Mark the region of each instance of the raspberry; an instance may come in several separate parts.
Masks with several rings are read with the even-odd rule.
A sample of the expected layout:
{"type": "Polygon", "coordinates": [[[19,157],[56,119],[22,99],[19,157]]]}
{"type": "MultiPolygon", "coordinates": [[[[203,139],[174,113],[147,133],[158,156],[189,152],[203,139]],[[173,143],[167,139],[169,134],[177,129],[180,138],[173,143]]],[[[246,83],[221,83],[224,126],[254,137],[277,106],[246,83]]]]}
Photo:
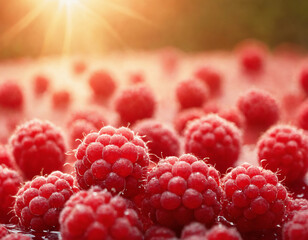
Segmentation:
{"type": "Polygon", "coordinates": [[[12,233],[7,235],[4,237],[0,239],[2,240],[29,240],[33,239],[29,236],[23,234],[17,233],[12,233]]]}
{"type": "Polygon", "coordinates": [[[195,239],[192,237],[200,237],[200,240],[201,240],[203,236],[203,240],[204,239],[207,231],[206,227],[202,224],[198,222],[192,222],[184,227],[181,233],[181,238],[182,240],[191,239],[195,239]]]}
{"type": "Polygon", "coordinates": [[[144,120],[139,122],[135,125],[134,130],[137,133],[142,137],[144,141],[148,143],[147,146],[151,155],[151,160],[157,162],[158,162],[160,158],[164,158],[170,156],[178,156],[180,151],[180,143],[179,138],[175,132],[171,129],[157,121],[153,120],[144,120]]]}
{"type": "Polygon", "coordinates": [[[197,108],[189,108],[191,109],[186,109],[178,113],[174,120],[174,126],[178,133],[181,135],[183,134],[184,130],[188,124],[189,123],[193,120],[198,119],[205,115],[203,111],[201,109],[197,108]]]}
{"type": "Polygon", "coordinates": [[[107,122],[107,121],[103,114],[103,113],[99,112],[101,111],[97,109],[87,109],[78,111],[72,113],[69,120],[67,124],[68,126],[71,125],[74,121],[79,120],[85,120],[88,122],[89,122],[94,125],[95,128],[99,129],[108,123],[107,122]]]}
{"type": "Polygon", "coordinates": [[[198,119],[194,121],[186,128],[185,135],[185,153],[191,153],[202,159],[208,157],[209,163],[213,164],[217,169],[223,173],[228,168],[234,164],[238,158],[240,152],[241,146],[241,133],[239,129],[233,124],[213,114],[210,114],[205,117],[198,119]]]}
{"type": "Polygon", "coordinates": [[[115,91],[116,87],[116,84],[114,80],[109,73],[103,70],[98,70],[100,71],[93,72],[90,77],[89,80],[89,84],[95,96],[101,98],[106,99],[110,98],[115,91]]]}
{"type": "Polygon", "coordinates": [[[181,108],[184,108],[201,107],[208,98],[208,90],[206,86],[201,82],[195,79],[189,79],[178,83],[176,90],[176,96],[181,108]]]}
{"type": "Polygon", "coordinates": [[[270,171],[257,166],[253,166],[247,163],[243,163],[243,164],[235,168],[224,177],[222,186],[225,193],[222,200],[224,217],[229,221],[233,222],[240,231],[244,232],[264,230],[274,228],[277,224],[281,224],[286,212],[286,204],[289,200],[288,194],[286,188],[278,182],[277,175],[270,171]]]}
{"type": "Polygon", "coordinates": [[[296,121],[298,126],[303,129],[306,130],[308,130],[308,101],[304,101],[300,106],[297,111],[296,121]]]}
{"type": "Polygon", "coordinates": [[[79,75],[83,73],[87,70],[87,66],[86,63],[80,60],[76,61],[73,64],[73,70],[75,74],[79,75]]]}
{"type": "Polygon", "coordinates": [[[8,147],[6,147],[2,145],[0,145],[0,165],[4,165],[3,164],[7,167],[13,169],[17,168],[16,167],[15,165],[16,165],[15,161],[13,157],[7,148],[8,147]]]}
{"type": "Polygon", "coordinates": [[[268,130],[260,139],[257,146],[258,152],[258,158],[259,162],[264,168],[269,169],[275,172],[278,171],[280,180],[286,179],[285,180],[286,183],[291,183],[304,177],[308,170],[308,140],[304,133],[300,130],[294,127],[286,125],[278,125],[268,130]]]}
{"type": "Polygon", "coordinates": [[[256,90],[251,90],[247,92],[238,99],[238,108],[243,114],[246,120],[246,122],[252,125],[256,125],[263,126],[267,127],[277,122],[279,118],[279,108],[277,102],[270,94],[266,92],[261,90],[255,89],[256,90]]]}
{"type": "Polygon", "coordinates": [[[55,171],[46,177],[39,176],[30,181],[25,183],[19,190],[15,201],[14,210],[15,214],[18,218],[20,223],[23,227],[30,228],[37,231],[57,229],[59,226],[59,215],[64,206],[65,202],[79,189],[74,184],[74,180],[72,176],[68,174],[65,174],[59,171],[55,171]]]}
{"type": "Polygon", "coordinates": [[[301,87],[306,94],[308,94],[308,66],[304,66],[301,70],[298,77],[299,81],[299,83],[301,87]]]}
{"type": "Polygon", "coordinates": [[[243,69],[248,73],[257,73],[261,72],[264,68],[265,62],[265,52],[266,52],[265,48],[262,43],[252,41],[248,41],[244,43],[242,43],[242,45],[239,51],[239,57],[240,63],[243,69]]]}
{"type": "Polygon", "coordinates": [[[219,112],[218,115],[222,118],[228,121],[233,123],[239,128],[243,128],[244,122],[244,120],[242,114],[236,109],[232,109],[226,109],[219,112]]]}
{"type": "Polygon", "coordinates": [[[107,126],[102,128],[99,132],[91,133],[87,135],[79,146],[75,155],[77,159],[75,166],[76,175],[79,186],[83,189],[88,189],[93,185],[97,185],[104,189],[106,188],[113,193],[122,193],[126,197],[135,197],[142,189],[145,174],[146,174],[149,163],[149,157],[145,143],[129,129],[124,127],[117,129],[110,126],[107,126]]]}
{"type": "Polygon", "coordinates": [[[60,90],[58,91],[53,93],[52,96],[52,104],[54,109],[62,109],[66,108],[70,105],[71,101],[71,93],[66,90],[60,90]]]}
{"type": "Polygon", "coordinates": [[[122,124],[132,123],[132,124],[139,120],[152,117],[155,111],[156,107],[156,102],[155,97],[150,89],[144,85],[137,85],[139,86],[134,86],[126,89],[121,92],[118,96],[115,101],[115,109],[120,116],[122,124]]]}
{"type": "Polygon", "coordinates": [[[292,199],[288,202],[287,209],[288,213],[287,218],[289,220],[291,220],[298,211],[308,210],[308,201],[307,199],[299,198],[297,199],[292,199]]]}
{"type": "Polygon", "coordinates": [[[73,196],[66,204],[60,216],[60,227],[61,235],[63,240],[92,239],[128,239],[137,240],[142,239],[141,226],[137,213],[132,209],[128,208],[126,201],[122,197],[118,196],[112,197],[111,193],[105,190],[101,191],[98,187],[87,191],[81,191],[73,196]]]}
{"type": "Polygon", "coordinates": [[[227,240],[242,240],[242,238],[236,228],[229,228],[223,225],[217,225],[213,227],[207,232],[206,237],[207,240],[222,240],[220,239],[227,240]]]}
{"type": "Polygon", "coordinates": [[[44,93],[48,90],[49,84],[49,80],[46,76],[42,75],[37,75],[34,79],[34,91],[36,95],[40,95],[44,93]]]}
{"type": "Polygon", "coordinates": [[[2,83],[0,86],[0,106],[3,108],[7,109],[18,110],[22,109],[24,101],[23,93],[20,86],[14,82],[10,81],[9,81],[2,83]]]}
{"type": "Polygon", "coordinates": [[[17,165],[18,165],[27,179],[31,179],[34,175],[39,175],[43,170],[45,174],[48,174],[55,170],[61,170],[65,161],[65,147],[64,138],[60,129],[59,129],[50,122],[35,119],[27,122],[19,126],[11,137],[10,142],[17,165]]]}
{"type": "Polygon", "coordinates": [[[308,239],[308,212],[307,210],[305,211],[300,211],[295,214],[292,220],[286,223],[283,228],[283,239],[286,240],[304,240],[308,239]]]}
{"type": "Polygon", "coordinates": [[[177,239],[176,236],[175,232],[168,228],[156,225],[155,225],[151,227],[145,232],[144,240],[170,240],[174,239],[175,240],[177,239]]]}
{"type": "Polygon", "coordinates": [[[155,223],[177,230],[189,223],[193,221],[197,221],[206,224],[212,224],[220,213],[221,207],[220,201],[221,193],[219,172],[214,168],[208,165],[203,161],[198,159],[194,156],[186,153],[179,158],[175,157],[169,157],[161,161],[149,172],[147,182],[145,186],[146,194],[143,203],[144,214],[148,214],[155,223]]]}
{"type": "Polygon", "coordinates": [[[6,167],[2,165],[0,165],[0,221],[3,222],[7,222],[11,219],[12,215],[11,209],[14,203],[14,196],[17,192],[19,187],[22,182],[22,178],[21,177],[16,171],[9,169],[6,167]]]}
{"type": "Polygon", "coordinates": [[[198,69],[197,70],[194,75],[197,78],[203,81],[209,88],[212,95],[220,91],[221,87],[222,80],[221,75],[219,72],[214,69],[210,67],[202,67],[198,69]]]}

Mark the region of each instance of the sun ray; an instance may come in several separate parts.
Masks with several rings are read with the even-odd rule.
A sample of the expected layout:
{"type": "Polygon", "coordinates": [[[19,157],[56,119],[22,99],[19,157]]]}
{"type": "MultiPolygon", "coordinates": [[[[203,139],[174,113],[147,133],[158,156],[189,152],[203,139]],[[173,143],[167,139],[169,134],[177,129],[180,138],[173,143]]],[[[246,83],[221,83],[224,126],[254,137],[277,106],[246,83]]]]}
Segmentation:
{"type": "Polygon", "coordinates": [[[65,24],[65,28],[63,44],[62,53],[64,55],[66,55],[70,53],[72,38],[72,29],[73,31],[72,24],[72,13],[71,11],[72,9],[68,7],[66,7],[65,10],[66,14],[65,19],[66,20],[65,24]]]}

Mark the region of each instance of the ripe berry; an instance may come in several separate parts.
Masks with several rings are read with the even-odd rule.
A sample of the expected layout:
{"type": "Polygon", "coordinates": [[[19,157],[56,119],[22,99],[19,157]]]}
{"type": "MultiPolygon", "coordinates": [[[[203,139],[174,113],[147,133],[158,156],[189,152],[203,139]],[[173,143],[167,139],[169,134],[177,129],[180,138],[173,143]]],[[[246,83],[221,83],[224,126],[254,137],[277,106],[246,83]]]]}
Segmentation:
{"type": "Polygon", "coordinates": [[[296,199],[292,199],[288,202],[287,209],[288,214],[287,217],[288,220],[291,220],[295,214],[299,211],[308,210],[308,200],[303,198],[298,198],[296,199]]]}
{"type": "Polygon", "coordinates": [[[181,233],[181,240],[187,240],[196,238],[202,240],[200,239],[205,239],[205,236],[207,231],[206,226],[198,222],[192,222],[184,227],[181,233]]]}
{"type": "Polygon", "coordinates": [[[113,193],[122,193],[126,197],[134,197],[142,190],[144,178],[149,164],[149,157],[147,148],[143,140],[134,134],[130,129],[123,127],[117,129],[110,126],[107,126],[102,128],[99,132],[91,133],[86,136],[83,141],[78,147],[75,155],[77,159],[75,166],[76,175],[79,186],[83,189],[87,189],[94,185],[99,185],[102,189],[106,188],[113,193]]]}
{"type": "Polygon", "coordinates": [[[305,130],[308,130],[308,101],[304,101],[300,106],[297,111],[296,122],[299,127],[305,130]]]}
{"type": "Polygon", "coordinates": [[[299,74],[299,82],[301,87],[307,95],[308,93],[308,66],[304,66],[301,70],[299,74]]]}
{"type": "Polygon", "coordinates": [[[247,92],[238,99],[238,108],[243,114],[248,124],[255,125],[263,126],[267,127],[277,122],[279,118],[279,108],[276,100],[268,93],[262,90],[251,90],[247,92]]]}
{"type": "Polygon", "coordinates": [[[220,180],[218,171],[204,162],[189,154],[184,154],[180,158],[174,157],[169,157],[159,162],[149,173],[145,187],[146,193],[143,205],[144,213],[149,215],[153,222],[179,231],[185,225],[193,221],[197,221],[206,224],[212,224],[217,217],[221,209],[220,199],[221,195],[220,180]]]}
{"type": "Polygon", "coordinates": [[[67,108],[70,104],[72,99],[71,98],[71,93],[66,90],[61,90],[54,92],[52,95],[52,102],[53,108],[58,109],[62,109],[67,108]]]}
{"type": "Polygon", "coordinates": [[[65,202],[75,193],[79,190],[74,184],[74,180],[72,176],[68,174],[65,174],[59,171],[55,171],[46,177],[39,176],[30,181],[25,183],[19,190],[16,197],[14,208],[15,215],[18,217],[20,225],[37,231],[57,229],[59,226],[59,215],[64,206],[65,202]]]}
{"type": "Polygon", "coordinates": [[[139,86],[134,86],[126,89],[121,92],[117,97],[115,101],[115,108],[116,112],[120,115],[121,123],[124,124],[130,123],[132,124],[139,120],[152,117],[156,109],[156,101],[154,95],[150,89],[144,85],[137,85],[139,86]]]}
{"type": "Polygon", "coordinates": [[[19,187],[22,182],[22,178],[21,177],[16,171],[9,169],[6,167],[2,165],[0,165],[0,222],[9,222],[13,215],[12,214],[11,208],[13,207],[14,201],[14,197],[17,192],[19,187]]]}
{"type": "Polygon", "coordinates": [[[286,188],[278,182],[277,175],[270,171],[259,167],[245,163],[235,168],[224,177],[222,186],[225,194],[223,196],[223,213],[225,218],[229,221],[234,223],[239,230],[244,232],[270,229],[281,223],[286,213],[286,204],[289,200],[288,194],[286,188]]]}
{"type": "Polygon", "coordinates": [[[228,121],[233,123],[239,128],[243,128],[244,122],[244,120],[242,114],[236,109],[234,109],[230,108],[232,109],[227,109],[221,110],[218,114],[220,117],[228,121]]]}
{"type": "Polygon", "coordinates": [[[261,44],[253,42],[249,42],[242,44],[239,54],[239,58],[241,66],[247,73],[257,73],[263,70],[265,63],[265,51],[264,46],[261,46],[261,44]]]}
{"type": "Polygon", "coordinates": [[[210,67],[201,67],[195,72],[194,76],[199,79],[201,80],[209,87],[211,94],[214,94],[220,91],[222,82],[222,79],[220,73],[214,69],[210,67]]]}
{"type": "Polygon", "coordinates": [[[0,145],[0,165],[4,165],[9,168],[14,169],[16,168],[16,164],[14,159],[10,152],[6,146],[0,145]]]}
{"type": "Polygon", "coordinates": [[[206,237],[207,240],[242,240],[242,238],[236,228],[228,227],[227,227],[223,225],[217,225],[213,227],[207,232],[206,237]]]}
{"type": "Polygon", "coordinates": [[[86,109],[84,110],[77,111],[72,113],[69,120],[68,121],[67,126],[71,125],[74,121],[79,120],[85,120],[88,122],[92,123],[95,127],[95,128],[99,129],[108,123],[104,115],[101,111],[102,110],[94,109],[86,109]]]}
{"type": "Polygon", "coordinates": [[[141,136],[144,141],[147,142],[147,146],[151,155],[151,160],[157,162],[158,162],[160,158],[164,158],[170,156],[178,156],[180,151],[180,144],[179,137],[172,129],[165,125],[157,121],[153,120],[144,120],[139,122],[135,125],[134,130],[139,136],[141,136]]]}
{"type": "Polygon", "coordinates": [[[0,85],[0,107],[7,109],[18,110],[22,109],[24,102],[23,92],[22,91],[20,86],[14,82],[10,81],[6,81],[8,82],[5,82],[0,85]]]}
{"type": "Polygon", "coordinates": [[[308,139],[302,131],[291,126],[285,125],[278,125],[268,130],[260,139],[257,146],[258,156],[259,163],[265,168],[277,172],[278,170],[280,180],[285,180],[286,183],[291,183],[304,177],[308,170],[308,139]]]}
{"type": "Polygon", "coordinates": [[[100,98],[107,99],[112,96],[112,95],[115,91],[116,87],[116,84],[114,80],[108,72],[101,70],[92,73],[89,79],[89,84],[95,96],[100,98]]]}
{"type": "Polygon", "coordinates": [[[207,160],[210,164],[215,165],[216,169],[217,169],[223,173],[230,167],[235,163],[238,158],[240,152],[241,146],[241,132],[234,124],[227,121],[217,116],[217,115],[212,114],[205,117],[198,119],[194,121],[186,128],[185,135],[185,152],[194,154],[196,156],[201,159],[208,158],[207,160]]]}
{"type": "Polygon", "coordinates": [[[48,90],[49,84],[49,79],[45,76],[41,75],[37,75],[34,79],[34,91],[36,95],[40,95],[44,93],[48,90]]]}
{"type": "Polygon", "coordinates": [[[195,79],[190,79],[178,83],[176,90],[176,96],[181,108],[184,108],[201,107],[208,98],[208,90],[206,86],[201,82],[195,79]]]}
{"type": "Polygon", "coordinates": [[[151,227],[145,232],[144,239],[145,240],[177,240],[175,232],[174,232],[170,229],[162,226],[156,225],[155,225],[151,227]]]}
{"type": "Polygon", "coordinates": [[[283,230],[283,239],[286,240],[304,240],[308,239],[308,212],[307,210],[305,211],[300,211],[295,214],[292,220],[291,220],[284,225],[283,230]]]}
{"type": "Polygon", "coordinates": [[[65,149],[64,138],[62,134],[62,131],[50,122],[35,119],[20,125],[10,139],[10,144],[17,164],[27,179],[31,179],[34,175],[39,175],[42,171],[46,174],[50,173],[55,170],[61,170],[65,161],[65,149]]]}
{"type": "Polygon", "coordinates": [[[126,201],[122,197],[118,196],[113,197],[108,191],[95,188],[87,191],[81,191],[73,196],[65,205],[65,207],[61,213],[60,218],[60,227],[61,235],[63,240],[84,239],[121,239],[142,240],[141,225],[136,212],[132,209],[128,208],[126,201]]]}
{"type": "Polygon", "coordinates": [[[184,130],[192,120],[198,119],[205,115],[202,109],[196,108],[189,108],[191,109],[186,109],[178,113],[174,120],[174,126],[178,133],[181,135],[184,133],[184,130]]]}

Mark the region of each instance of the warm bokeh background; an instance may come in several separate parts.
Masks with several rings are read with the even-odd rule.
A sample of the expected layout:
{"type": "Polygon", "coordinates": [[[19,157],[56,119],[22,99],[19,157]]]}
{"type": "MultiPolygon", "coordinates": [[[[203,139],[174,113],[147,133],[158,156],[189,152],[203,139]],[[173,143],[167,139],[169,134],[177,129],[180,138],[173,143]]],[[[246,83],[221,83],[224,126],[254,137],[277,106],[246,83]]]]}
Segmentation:
{"type": "Polygon", "coordinates": [[[94,14],[80,10],[72,9],[71,21],[67,23],[65,14],[62,9],[59,14],[55,5],[58,0],[12,0],[6,1],[2,0],[0,10],[0,58],[27,56],[39,56],[49,54],[60,54],[64,52],[76,54],[91,53],[103,53],[110,50],[133,50],[154,49],[169,46],[173,46],[186,51],[198,51],[212,49],[229,49],[242,40],[248,38],[253,38],[263,41],[273,47],[285,42],[293,43],[306,48],[308,47],[308,1],[296,0],[291,1],[271,0],[163,0],[79,0],[89,8],[94,14]],[[37,8],[43,1],[47,1],[47,5],[38,10],[37,8]],[[17,22],[24,17],[24,22],[17,22]],[[32,16],[26,13],[35,12],[32,16]]]}

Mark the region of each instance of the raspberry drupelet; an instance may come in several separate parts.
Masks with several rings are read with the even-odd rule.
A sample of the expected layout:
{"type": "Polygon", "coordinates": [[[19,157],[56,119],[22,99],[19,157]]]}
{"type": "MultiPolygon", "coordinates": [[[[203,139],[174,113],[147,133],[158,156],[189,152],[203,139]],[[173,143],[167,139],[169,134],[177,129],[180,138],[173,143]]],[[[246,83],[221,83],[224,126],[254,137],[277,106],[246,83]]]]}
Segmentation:
{"type": "Polygon", "coordinates": [[[11,153],[7,147],[3,145],[0,145],[0,165],[4,165],[3,164],[7,167],[11,169],[15,169],[16,168],[16,164],[14,159],[11,153]]]}
{"type": "Polygon", "coordinates": [[[3,165],[0,165],[0,222],[4,223],[8,223],[13,216],[12,211],[11,211],[14,204],[14,197],[16,194],[22,182],[22,177],[15,171],[8,168],[3,165]]]}
{"type": "Polygon", "coordinates": [[[5,81],[7,82],[3,82],[0,86],[0,107],[5,108],[3,109],[20,110],[23,108],[24,102],[24,98],[23,93],[20,86],[16,83],[12,81],[5,81]]]}
{"type": "Polygon", "coordinates": [[[275,98],[270,94],[262,90],[256,89],[252,89],[243,94],[238,100],[237,104],[239,109],[245,117],[247,124],[267,127],[277,122],[279,119],[280,112],[278,104],[275,98]]]}
{"type": "Polygon", "coordinates": [[[99,70],[92,73],[89,79],[89,85],[93,92],[95,96],[100,98],[107,99],[111,97],[115,91],[116,89],[116,83],[112,76],[106,71],[104,70],[99,70]]]}
{"type": "Polygon", "coordinates": [[[281,223],[286,214],[286,206],[289,200],[288,194],[286,188],[281,184],[278,181],[277,175],[270,170],[266,170],[260,167],[254,166],[244,162],[243,164],[233,169],[222,180],[222,186],[224,193],[222,200],[223,204],[223,215],[228,221],[233,222],[239,231],[244,232],[257,231],[270,229],[281,223]]]}
{"type": "Polygon", "coordinates": [[[121,122],[124,125],[129,124],[127,123],[134,124],[138,120],[147,118],[151,118],[154,114],[156,109],[156,100],[154,95],[150,88],[142,84],[135,86],[124,89],[117,97],[115,100],[115,111],[119,114],[121,122]]]}
{"type": "Polygon", "coordinates": [[[39,176],[30,181],[25,183],[19,190],[17,194],[14,206],[14,213],[18,218],[21,226],[32,229],[36,231],[59,229],[59,215],[64,206],[65,202],[75,193],[78,192],[78,188],[74,184],[74,179],[71,175],[63,173],[59,171],[56,171],[45,177],[39,176]]]}
{"type": "Polygon", "coordinates": [[[87,191],[81,191],[70,198],[70,200],[66,202],[65,206],[60,216],[60,231],[63,240],[101,239],[111,239],[115,240],[119,239],[142,240],[143,238],[141,231],[142,226],[137,214],[134,209],[128,208],[126,200],[119,196],[112,197],[112,194],[106,190],[102,190],[98,187],[94,187],[87,191]]]}
{"type": "Polygon", "coordinates": [[[190,79],[183,81],[179,82],[176,88],[176,96],[180,106],[182,109],[196,107],[201,107],[205,102],[208,98],[209,93],[207,86],[198,80],[196,79],[190,79]]]}
{"type": "Polygon", "coordinates": [[[144,120],[137,123],[134,127],[134,131],[146,142],[149,149],[150,157],[153,162],[158,162],[160,158],[164,158],[170,156],[178,156],[180,152],[180,143],[179,136],[175,133],[173,129],[155,120],[144,120]]]}
{"type": "Polygon", "coordinates": [[[65,159],[65,153],[66,149],[63,135],[62,134],[62,130],[58,129],[55,125],[48,121],[44,121],[35,119],[18,126],[15,132],[10,139],[10,145],[17,164],[27,179],[31,179],[33,176],[38,175],[43,171],[44,174],[48,174],[56,170],[62,170],[65,159]]]}
{"type": "Polygon", "coordinates": [[[36,76],[35,76],[33,84],[35,94],[37,95],[41,95],[47,91],[49,86],[49,80],[46,76],[42,75],[38,75],[36,76]]]}
{"type": "Polygon", "coordinates": [[[143,189],[144,180],[149,164],[149,156],[147,147],[143,140],[137,136],[128,128],[122,127],[117,129],[110,126],[103,127],[99,132],[91,133],[87,135],[77,149],[76,154],[75,170],[78,183],[82,189],[87,189],[94,185],[99,185],[102,189],[106,188],[114,194],[122,193],[125,197],[133,197],[140,193],[143,189]]]}
{"type": "Polygon", "coordinates": [[[288,184],[298,180],[300,180],[304,177],[308,170],[308,139],[304,132],[292,126],[286,125],[277,125],[268,130],[260,139],[257,145],[258,157],[259,162],[261,166],[274,172],[278,172],[278,176],[280,180],[284,180],[288,184]]]}
{"type": "Polygon", "coordinates": [[[180,158],[174,157],[169,157],[159,162],[149,173],[145,187],[146,194],[143,203],[143,210],[145,214],[148,214],[154,223],[173,229],[177,231],[190,222],[197,221],[208,225],[213,223],[216,219],[221,210],[221,205],[220,200],[222,192],[221,192],[219,172],[214,168],[190,154],[184,154],[180,158]]]}
{"type": "Polygon", "coordinates": [[[178,113],[174,120],[174,126],[177,131],[180,135],[183,135],[184,131],[184,130],[188,124],[190,122],[193,120],[198,119],[205,115],[202,109],[198,108],[189,108],[191,109],[186,109],[178,113]]]}
{"type": "Polygon", "coordinates": [[[308,210],[304,210],[306,211],[298,211],[290,221],[283,225],[283,240],[304,240],[308,239],[308,210]]]}
{"type": "Polygon", "coordinates": [[[198,68],[194,75],[197,78],[201,80],[209,87],[211,95],[218,93],[221,90],[222,80],[221,74],[215,69],[211,67],[205,66],[198,68]]]}
{"type": "Polygon", "coordinates": [[[194,154],[196,156],[201,159],[206,158],[208,162],[216,167],[216,169],[223,173],[236,162],[239,156],[241,148],[241,132],[234,124],[227,121],[214,114],[210,114],[200,119],[198,119],[190,123],[185,132],[185,138],[184,142],[185,146],[185,152],[194,154]]]}

